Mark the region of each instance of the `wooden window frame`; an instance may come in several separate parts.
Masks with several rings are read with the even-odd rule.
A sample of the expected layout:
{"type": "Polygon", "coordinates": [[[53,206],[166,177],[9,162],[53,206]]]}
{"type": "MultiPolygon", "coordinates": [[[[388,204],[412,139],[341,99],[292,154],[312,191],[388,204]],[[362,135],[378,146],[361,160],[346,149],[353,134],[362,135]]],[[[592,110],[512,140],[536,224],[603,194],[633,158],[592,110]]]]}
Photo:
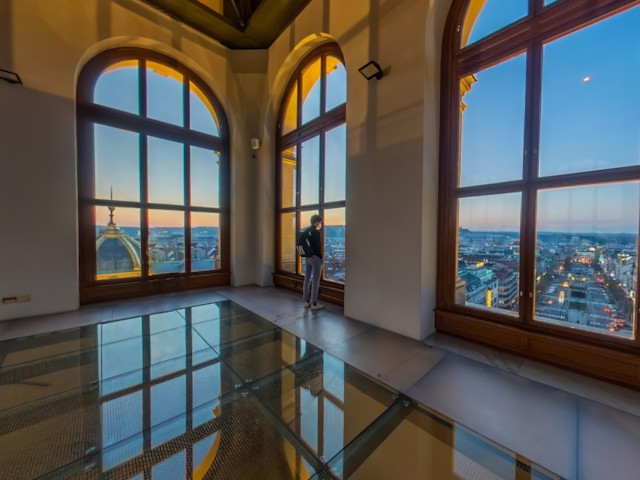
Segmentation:
{"type": "Polygon", "coordinates": [[[461,48],[461,34],[467,10],[473,0],[454,0],[447,19],[442,50],[440,131],[440,152],[437,281],[436,306],[436,329],[559,366],[568,369],[634,388],[640,388],[640,322],[636,304],[634,332],[637,338],[628,339],[584,331],[534,320],[533,292],[535,287],[536,195],[542,188],[563,186],[602,185],[617,181],[640,180],[640,165],[544,177],[538,177],[538,149],[540,133],[542,81],[542,50],[544,44],[640,4],[639,0],[561,0],[544,7],[544,0],[529,0],[529,15],[472,44],[461,48]],[[458,187],[459,170],[461,78],[505,61],[523,52],[527,52],[523,175],[521,180],[494,184],[465,187],[458,187]],[[520,244],[520,305],[518,317],[456,304],[455,297],[457,245],[457,200],[464,197],[512,192],[522,193],[520,244]]]}
{"type": "MultiPolygon", "coordinates": [[[[273,275],[274,285],[302,292],[304,276],[281,270],[281,215],[287,213],[296,213],[296,233],[308,224],[301,225],[299,213],[313,210],[323,216],[326,209],[339,208],[346,208],[346,201],[324,202],[324,139],[326,132],[346,124],[346,103],[325,112],[326,100],[326,59],[328,55],[337,57],[344,66],[344,58],[337,44],[330,43],[320,46],[309,53],[301,62],[291,77],[281,100],[278,117],[276,151],[276,193],[275,230],[276,234],[275,249],[275,271],[273,275]],[[299,198],[296,194],[296,206],[282,208],[282,171],[281,160],[282,152],[288,148],[295,147],[299,158],[302,143],[318,135],[320,142],[320,168],[319,204],[299,206],[299,198]],[[302,125],[302,74],[305,68],[318,59],[321,58],[321,112],[318,117],[302,125]],[[296,128],[283,135],[283,129],[289,95],[297,85],[297,101],[296,128]]],[[[319,298],[340,305],[344,305],[344,284],[327,280],[323,276],[320,286],[319,298]]],[[[298,172],[296,191],[299,192],[300,175],[298,172]]],[[[324,244],[324,228],[321,235],[324,244]]]]}
{"type": "Polygon", "coordinates": [[[224,110],[210,88],[192,71],[171,57],[141,48],[118,48],[101,53],[89,61],[80,72],[77,87],[78,183],[79,261],[80,304],[221,285],[228,285],[230,281],[230,220],[229,216],[230,186],[229,130],[224,110]],[[140,169],[141,201],[95,200],[94,124],[129,130],[140,136],[140,169]],[[96,241],[94,208],[110,206],[140,208],[141,252],[141,277],[96,281],[96,241]],[[147,201],[147,140],[151,137],[182,143],[184,150],[184,173],[185,205],[174,205],[151,203],[147,201]],[[157,208],[184,212],[185,272],[148,275],[148,211],[157,208]],[[184,127],[173,125],[146,117],[146,61],[157,62],[172,68],[183,75],[184,127]],[[139,72],[138,86],[139,114],[133,114],[93,103],[94,87],[101,74],[111,65],[124,60],[137,60],[139,72]],[[220,164],[219,208],[195,207],[190,205],[190,146],[196,146],[219,152],[220,164]],[[221,269],[191,272],[191,212],[219,213],[219,242],[221,251],[221,269]],[[220,137],[189,129],[189,81],[197,86],[209,100],[216,113],[220,130],[220,137]]]}

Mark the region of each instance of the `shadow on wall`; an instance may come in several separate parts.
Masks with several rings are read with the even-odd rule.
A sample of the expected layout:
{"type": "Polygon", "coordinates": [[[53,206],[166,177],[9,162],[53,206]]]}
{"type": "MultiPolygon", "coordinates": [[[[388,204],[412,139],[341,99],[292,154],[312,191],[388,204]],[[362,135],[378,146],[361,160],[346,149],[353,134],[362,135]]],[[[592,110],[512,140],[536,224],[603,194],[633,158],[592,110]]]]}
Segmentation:
{"type": "Polygon", "coordinates": [[[13,69],[12,38],[12,1],[0,1],[0,68],[12,70],[13,69]]]}

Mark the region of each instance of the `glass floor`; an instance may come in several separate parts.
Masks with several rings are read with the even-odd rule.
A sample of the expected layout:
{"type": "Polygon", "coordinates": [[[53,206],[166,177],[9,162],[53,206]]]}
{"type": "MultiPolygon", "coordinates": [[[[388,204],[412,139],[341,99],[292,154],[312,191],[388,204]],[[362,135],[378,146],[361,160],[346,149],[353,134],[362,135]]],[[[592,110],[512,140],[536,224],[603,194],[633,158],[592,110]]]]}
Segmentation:
{"type": "Polygon", "coordinates": [[[327,353],[229,301],[215,303],[7,341],[0,343],[0,477],[5,480],[56,479],[134,479],[138,480],[263,479],[554,479],[558,476],[376,381],[327,353]]]}

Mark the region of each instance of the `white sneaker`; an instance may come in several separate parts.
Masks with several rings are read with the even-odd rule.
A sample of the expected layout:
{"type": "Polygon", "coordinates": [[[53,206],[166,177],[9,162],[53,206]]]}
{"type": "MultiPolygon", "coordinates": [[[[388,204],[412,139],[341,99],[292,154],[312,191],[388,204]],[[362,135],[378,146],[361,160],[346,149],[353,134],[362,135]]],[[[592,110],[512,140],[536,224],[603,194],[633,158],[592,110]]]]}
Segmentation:
{"type": "Polygon", "coordinates": [[[320,310],[324,308],[324,305],[318,303],[310,305],[310,309],[311,311],[315,311],[320,310]]]}
{"type": "Polygon", "coordinates": [[[311,307],[311,303],[309,301],[305,301],[304,303],[304,307],[305,309],[309,309],[311,307]]]}

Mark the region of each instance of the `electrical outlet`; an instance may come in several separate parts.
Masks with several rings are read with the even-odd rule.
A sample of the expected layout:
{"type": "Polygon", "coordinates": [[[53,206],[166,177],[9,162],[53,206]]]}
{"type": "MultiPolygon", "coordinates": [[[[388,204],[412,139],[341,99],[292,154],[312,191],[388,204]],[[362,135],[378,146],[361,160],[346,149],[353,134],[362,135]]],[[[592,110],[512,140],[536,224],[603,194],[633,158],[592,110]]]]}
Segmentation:
{"type": "Polygon", "coordinates": [[[30,293],[25,295],[13,296],[3,297],[2,300],[2,304],[19,303],[31,302],[31,297],[30,293]]]}

